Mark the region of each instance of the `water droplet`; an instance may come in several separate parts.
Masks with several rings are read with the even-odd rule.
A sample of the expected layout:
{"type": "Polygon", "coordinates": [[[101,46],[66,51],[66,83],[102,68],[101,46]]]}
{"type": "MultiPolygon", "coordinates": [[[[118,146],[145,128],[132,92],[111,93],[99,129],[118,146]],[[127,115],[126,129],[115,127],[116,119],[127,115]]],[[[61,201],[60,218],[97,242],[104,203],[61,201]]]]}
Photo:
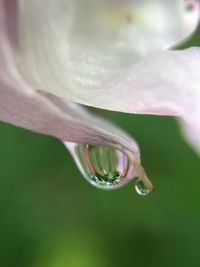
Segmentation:
{"type": "Polygon", "coordinates": [[[130,164],[127,155],[123,152],[109,146],[96,145],[86,144],[78,144],[75,148],[75,152],[78,159],[78,164],[84,175],[87,180],[92,184],[97,187],[105,189],[113,189],[121,186],[125,184],[132,178],[135,176],[134,174],[132,165],[130,164]]]}
{"type": "Polygon", "coordinates": [[[135,185],[135,190],[139,195],[143,196],[147,196],[151,191],[147,188],[143,182],[143,181],[138,178],[135,185]]]}

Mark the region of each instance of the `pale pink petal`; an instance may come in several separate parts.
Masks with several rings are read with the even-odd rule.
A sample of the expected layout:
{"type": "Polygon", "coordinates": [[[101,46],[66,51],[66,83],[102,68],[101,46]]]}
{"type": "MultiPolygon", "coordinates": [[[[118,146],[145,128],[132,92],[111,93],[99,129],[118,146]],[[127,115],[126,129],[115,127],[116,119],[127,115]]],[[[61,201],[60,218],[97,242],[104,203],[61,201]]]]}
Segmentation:
{"type": "MultiPolygon", "coordinates": [[[[66,86],[66,90],[58,80],[54,80],[51,75],[50,80],[46,79],[42,81],[43,85],[42,89],[48,88],[49,91],[61,97],[83,104],[100,108],[131,113],[165,115],[180,116],[188,120],[192,119],[199,112],[200,96],[200,48],[192,48],[187,50],[177,51],[167,51],[153,54],[135,63],[127,61],[124,65],[117,65],[113,68],[99,69],[97,65],[93,65],[93,61],[89,62],[83,64],[82,72],[76,72],[77,76],[73,83],[66,86]],[[91,69],[90,73],[85,74],[85,68],[91,69]],[[57,91],[55,92],[53,84],[57,83],[57,91]]],[[[77,70],[81,70],[81,67],[77,67],[77,70]]]]}
{"type": "Polygon", "coordinates": [[[122,131],[110,123],[105,121],[90,113],[80,106],[68,101],[65,101],[50,94],[36,90],[27,85],[16,69],[14,62],[15,58],[9,49],[4,57],[3,56],[0,66],[0,120],[34,131],[54,136],[64,141],[79,143],[94,143],[111,145],[123,150],[132,151],[139,160],[139,151],[136,142],[122,131]]]}
{"type": "MultiPolygon", "coordinates": [[[[19,12],[20,16],[19,31],[20,41],[18,69],[21,74],[31,86],[47,91],[57,96],[79,103],[117,110],[122,110],[130,112],[141,112],[154,113],[155,105],[143,105],[143,97],[146,97],[152,84],[163,82],[164,91],[169,83],[168,77],[174,75],[169,64],[177,57],[176,53],[162,55],[159,50],[165,46],[169,45],[189,34],[195,29],[199,18],[199,1],[168,0],[160,1],[153,0],[147,1],[94,1],[90,0],[84,1],[42,0],[23,0],[19,12]],[[127,5],[129,11],[136,15],[130,26],[120,20],[127,19],[127,5]],[[163,62],[167,59],[167,71],[171,73],[164,80],[163,62]],[[130,104],[129,91],[130,87],[134,98],[130,104]],[[108,23],[105,25],[98,25],[100,18],[102,23],[108,23]],[[124,96],[119,100],[122,89],[124,96]],[[140,87],[141,82],[141,87],[146,89],[145,93],[140,87]],[[149,20],[146,24],[143,18],[149,20]],[[114,25],[119,28],[113,30],[114,25]],[[124,104],[126,107],[117,107],[124,104]],[[147,79],[142,78],[147,75],[147,79]],[[148,74],[148,70],[152,67],[148,74]]],[[[162,111],[166,113],[169,107],[165,107],[167,101],[171,110],[171,105],[178,107],[166,98],[162,111]]],[[[148,98],[154,100],[154,90],[148,98]]],[[[159,90],[158,94],[163,95],[163,90],[159,90]]]]}
{"type": "MultiPolygon", "coordinates": [[[[0,65],[2,69],[2,77],[10,76],[18,89],[23,84],[25,78],[30,87],[39,89],[78,103],[119,111],[136,113],[159,114],[181,116],[190,123],[196,123],[196,117],[199,111],[199,70],[200,54],[199,49],[171,52],[156,52],[142,59],[136,58],[129,50],[118,54],[118,48],[113,50],[113,43],[108,40],[111,46],[102,47],[103,42],[98,45],[95,40],[91,39],[90,29],[97,30],[95,38],[102,37],[100,28],[96,27],[96,18],[102,14],[103,18],[113,19],[115,23],[122,19],[127,12],[126,7],[133,8],[141,19],[144,11],[154,7],[154,11],[158,12],[157,17],[165,10],[165,14],[182,14],[184,23],[178,23],[181,16],[177,16],[177,25],[190,25],[190,30],[195,28],[199,15],[199,1],[173,1],[174,6],[170,0],[160,1],[151,0],[146,5],[146,1],[116,2],[94,2],[87,0],[83,6],[79,0],[73,2],[60,0],[55,2],[50,0],[20,1],[20,5],[11,6],[11,0],[0,0],[1,39],[0,48],[0,65]],[[181,13],[187,5],[186,11],[195,12],[192,19],[188,20],[188,15],[181,13]],[[20,26],[16,29],[18,36],[13,35],[13,29],[16,25],[20,26]],[[94,11],[89,18],[91,22],[87,21],[87,15],[94,11]],[[16,9],[17,15],[14,16],[13,8],[16,9]],[[86,24],[81,23],[82,15],[86,24]],[[104,15],[107,10],[112,13],[104,15]],[[79,29],[78,25],[84,28],[79,29]]],[[[149,12],[144,12],[151,16],[150,22],[155,25],[154,20],[155,16],[149,12]]],[[[117,24],[126,31],[128,26],[117,24]]],[[[117,38],[122,36],[119,31],[115,32],[117,38]]],[[[135,21],[140,25],[141,20],[135,21]]]]}
{"type": "MultiPolygon", "coordinates": [[[[34,56],[50,55],[51,52],[57,56],[61,55],[60,64],[65,60],[69,61],[71,54],[71,49],[76,50],[74,53],[80,53],[79,49],[83,50],[81,55],[83,56],[88,53],[87,50],[93,48],[100,53],[107,51],[113,55],[117,54],[123,56],[129,52],[138,57],[138,55],[143,56],[153,51],[167,48],[180,42],[192,34],[198,24],[200,13],[200,4],[199,0],[139,0],[119,0],[115,1],[111,0],[56,0],[21,0],[20,10],[19,8],[20,34],[21,42],[23,53],[30,53],[34,56]]],[[[25,57],[31,57],[31,54],[25,55],[25,57]]]]}
{"type": "Polygon", "coordinates": [[[166,115],[181,116],[188,119],[194,117],[199,112],[200,102],[200,48],[191,48],[180,51],[167,51],[154,54],[134,64],[130,62],[122,67],[117,65],[115,69],[108,71],[97,79],[97,75],[90,75],[89,80],[82,81],[82,90],[77,97],[77,102],[84,104],[106,109],[132,113],[166,115]],[[95,88],[90,84],[95,83],[95,88]]]}

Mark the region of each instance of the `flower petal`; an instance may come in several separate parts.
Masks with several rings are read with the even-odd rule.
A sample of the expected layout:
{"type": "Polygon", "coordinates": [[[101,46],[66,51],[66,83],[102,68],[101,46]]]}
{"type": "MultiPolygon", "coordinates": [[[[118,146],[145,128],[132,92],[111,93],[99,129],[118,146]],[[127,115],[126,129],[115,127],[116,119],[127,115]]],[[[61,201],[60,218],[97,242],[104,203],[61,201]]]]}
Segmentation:
{"type": "Polygon", "coordinates": [[[178,52],[153,53],[153,51],[170,46],[186,37],[193,32],[199,20],[200,4],[199,0],[175,1],[126,1],[84,1],[63,1],[39,0],[31,1],[23,0],[20,10],[20,35],[21,39],[20,50],[19,70],[30,85],[53,94],[78,103],[119,111],[144,114],[170,115],[181,116],[192,125],[196,124],[199,112],[199,50],[195,49],[178,52]],[[144,54],[148,57],[141,59],[144,54]]]}
{"type": "MultiPolygon", "coordinates": [[[[106,140],[106,131],[101,120],[96,117],[94,117],[79,106],[69,102],[65,102],[47,93],[43,93],[35,90],[26,84],[17,69],[17,56],[13,47],[17,38],[12,39],[13,27],[16,27],[17,16],[13,16],[13,11],[12,7],[16,7],[16,1],[14,6],[11,0],[4,1],[0,1],[0,41],[0,108],[0,119],[18,126],[26,128],[38,132],[55,136],[61,140],[75,142],[92,142],[102,143],[107,140],[107,144],[112,143],[112,134],[108,133],[108,137],[106,140]],[[94,123],[94,119],[97,123],[97,127],[94,123]],[[102,128],[98,125],[98,120],[102,128]]],[[[116,128],[114,131],[111,124],[109,131],[112,131],[116,132],[116,128]]]]}
{"type": "MultiPolygon", "coordinates": [[[[95,13],[92,16],[96,17],[97,13],[109,7],[115,9],[115,5],[122,8],[122,1],[108,1],[94,2],[90,0],[85,1],[84,7],[79,0],[73,2],[60,0],[55,2],[50,0],[20,1],[19,21],[22,29],[20,29],[22,39],[19,43],[21,53],[16,56],[13,49],[11,39],[9,34],[14,24],[12,20],[8,20],[13,13],[11,0],[1,0],[0,4],[1,20],[1,59],[0,64],[3,64],[4,71],[9,68],[8,72],[12,71],[12,76],[18,74],[17,80],[21,78],[16,67],[16,61],[18,61],[19,68],[22,72],[31,86],[39,89],[78,103],[119,111],[138,113],[182,115],[185,114],[185,106],[189,106],[186,102],[193,102],[196,97],[196,88],[199,84],[199,75],[197,66],[199,65],[199,50],[197,49],[174,52],[153,53],[144,59],[132,62],[132,58],[110,56],[105,52],[102,56],[96,49],[87,50],[86,54],[79,58],[80,54],[84,51],[83,47],[78,48],[74,46],[69,49],[68,48],[74,44],[71,38],[67,39],[66,37],[72,37],[71,26],[75,25],[77,12],[81,10],[84,16],[88,8],[95,13]],[[55,45],[56,51],[52,49],[52,55],[48,54],[50,50],[41,44],[43,40],[51,47],[51,41],[55,45]],[[44,37],[61,37],[60,32],[64,36],[55,44],[55,38],[49,39],[44,37]],[[69,60],[62,61],[66,59],[63,49],[59,50],[59,48],[66,48],[69,60]],[[191,95],[190,99],[186,101],[185,95],[189,92],[191,95]],[[187,88],[183,90],[183,85],[191,81],[187,88]],[[65,37],[63,25],[67,27],[65,37]],[[55,26],[62,25],[61,30],[55,26]],[[37,20],[35,20],[36,11],[38,14],[37,20]],[[67,19],[69,24],[63,24],[67,19]],[[58,35],[54,32],[56,28],[58,31],[58,35]],[[162,66],[166,66],[161,73],[162,66]],[[176,98],[181,95],[180,100],[176,98]],[[30,38],[32,33],[34,38],[30,38]],[[11,27],[8,22],[11,21],[11,27]],[[49,25],[49,31],[46,30],[49,25]],[[123,97],[121,93],[123,89],[123,97]]],[[[174,11],[178,6],[183,8],[190,3],[193,8],[187,8],[198,13],[199,1],[177,1],[173,5],[174,11]]],[[[150,5],[144,5],[143,1],[140,2],[136,1],[124,2],[134,6],[136,10],[140,7],[140,13],[150,5]]],[[[170,6],[170,0],[161,2],[166,9],[170,6]]],[[[155,7],[155,4],[161,1],[150,0],[151,6],[155,7]]],[[[78,31],[75,37],[79,39],[79,32],[81,37],[88,32],[81,33],[78,31]]],[[[16,24],[18,17],[16,14],[14,21],[16,24]]]]}
{"type": "MultiPolygon", "coordinates": [[[[197,24],[199,16],[199,1],[168,0],[158,1],[154,0],[144,1],[96,1],[88,0],[84,2],[80,0],[72,1],[34,0],[36,1],[22,0],[20,11],[20,33],[19,70],[30,85],[72,101],[104,108],[118,110],[117,103],[122,104],[123,100],[119,100],[120,94],[116,91],[124,89],[125,98],[129,97],[128,87],[134,87],[133,94],[135,98],[136,87],[143,77],[143,70],[149,69],[150,65],[154,65],[152,72],[156,77],[155,82],[159,80],[160,65],[168,54],[164,54],[158,63],[160,54],[153,54],[157,50],[169,45],[191,33],[197,24]],[[131,13],[137,12],[135,23],[130,26],[120,22],[127,12],[126,5],[131,13]],[[118,23],[119,29],[114,31],[106,24],[101,28],[97,22],[102,13],[101,23],[118,23]],[[105,95],[114,98],[110,107],[109,99],[104,99],[105,95]],[[127,87],[127,80],[133,80],[133,84],[127,87]],[[95,94],[99,95],[99,99],[93,99],[95,94]],[[147,60],[140,57],[148,54],[147,60]],[[142,21],[138,18],[145,18],[147,22],[142,21]],[[192,13],[191,17],[188,13],[192,13]]],[[[153,82],[146,79],[143,84],[146,88],[150,86],[146,82],[153,82]]],[[[142,108],[134,106],[134,112],[138,111],[142,108]]],[[[173,61],[172,57],[177,55],[173,53],[169,60],[173,61]]],[[[136,98],[135,102],[142,101],[136,98]]]]}
{"type": "Polygon", "coordinates": [[[133,113],[145,114],[168,115],[187,117],[192,117],[199,111],[200,101],[200,48],[193,48],[180,51],[167,51],[154,54],[140,61],[136,64],[128,63],[125,67],[118,66],[114,69],[106,72],[104,76],[97,77],[94,75],[89,76],[89,81],[85,80],[82,84],[82,90],[77,98],[77,102],[88,105],[111,110],[133,113]],[[96,84],[95,88],[90,85],[93,77],[96,84]]]}
{"type": "Polygon", "coordinates": [[[140,154],[138,146],[134,140],[121,130],[112,124],[96,116],[91,114],[79,105],[64,101],[54,96],[35,91],[23,84],[19,88],[19,80],[15,80],[2,75],[1,68],[0,71],[0,120],[40,133],[50,135],[56,137],[65,142],[82,143],[109,145],[123,151],[128,154],[130,158],[134,159],[138,164],[140,161],[140,154]]]}
{"type": "MultiPolygon", "coordinates": [[[[69,62],[71,58],[71,50],[75,51],[74,54],[78,53],[78,56],[85,56],[92,47],[101,54],[107,52],[109,54],[121,56],[133,54],[143,56],[153,51],[169,47],[176,44],[189,36],[195,29],[199,20],[200,12],[200,4],[199,0],[139,0],[120,0],[116,1],[110,0],[101,0],[97,1],[89,0],[81,1],[83,0],[56,0],[21,0],[20,11],[20,31],[22,42],[22,54],[26,53],[29,59],[32,56],[39,60],[41,55],[50,56],[57,56],[61,57],[57,62],[63,66],[64,61],[69,62]]],[[[68,69],[65,63],[66,70],[68,69]]]]}
{"type": "Polygon", "coordinates": [[[64,101],[50,94],[36,90],[28,85],[18,71],[16,64],[16,57],[5,38],[1,38],[0,48],[0,120],[34,131],[54,136],[64,141],[79,143],[94,143],[111,145],[123,150],[133,151],[138,159],[139,157],[139,152],[137,144],[129,137],[119,129],[110,123],[104,121],[96,116],[92,115],[79,105],[77,105],[68,101],[64,101]]]}
{"type": "Polygon", "coordinates": [[[59,96],[73,101],[78,103],[105,109],[131,113],[164,115],[181,116],[190,120],[195,114],[199,112],[200,94],[200,48],[193,48],[180,51],[167,51],[154,54],[135,63],[127,61],[125,65],[116,65],[111,68],[106,65],[104,70],[99,69],[97,65],[93,65],[93,62],[85,62],[77,67],[76,80],[66,86],[62,85],[63,79],[58,80],[53,78],[53,73],[40,83],[36,83],[38,87],[45,91],[45,87],[52,93],[59,96]],[[90,70],[86,76],[85,69],[90,70]]]}

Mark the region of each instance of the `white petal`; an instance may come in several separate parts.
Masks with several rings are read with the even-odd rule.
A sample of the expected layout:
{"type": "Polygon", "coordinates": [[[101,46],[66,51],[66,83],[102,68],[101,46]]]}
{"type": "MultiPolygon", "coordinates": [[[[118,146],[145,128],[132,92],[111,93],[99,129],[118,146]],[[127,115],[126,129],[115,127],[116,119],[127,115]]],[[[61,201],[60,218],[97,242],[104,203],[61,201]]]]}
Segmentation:
{"type": "MultiPolygon", "coordinates": [[[[88,49],[94,48],[100,53],[106,53],[121,56],[125,54],[134,54],[144,56],[150,52],[171,46],[181,41],[186,38],[193,32],[197,25],[200,13],[200,5],[199,0],[117,0],[83,0],[33,0],[21,0],[20,11],[20,30],[23,48],[23,53],[30,53],[31,49],[34,56],[50,56],[49,52],[56,56],[64,57],[59,59],[58,63],[63,65],[64,60],[69,61],[69,53],[77,47],[78,51],[73,53],[80,53],[80,49],[85,51],[86,55],[88,49]]],[[[84,56],[83,51],[79,56],[84,56]]]]}
{"type": "MultiPolygon", "coordinates": [[[[145,64],[150,65],[151,57],[147,59],[147,62],[138,63],[141,59],[141,55],[146,55],[150,52],[152,53],[162,48],[169,45],[191,33],[194,29],[197,23],[199,16],[199,1],[190,1],[193,5],[194,9],[187,11],[188,1],[178,0],[174,1],[168,0],[158,1],[154,0],[146,1],[95,1],[89,0],[85,1],[79,0],[74,1],[59,0],[55,1],[51,0],[21,0],[20,13],[20,38],[19,69],[29,84],[42,90],[46,90],[57,96],[64,97],[69,100],[86,104],[90,104],[86,98],[91,96],[94,90],[99,94],[99,89],[109,91],[115,86],[117,77],[121,88],[125,78],[129,73],[135,71],[138,67],[145,68],[145,64]],[[120,20],[126,18],[127,12],[133,12],[133,22],[129,26],[120,20]],[[112,30],[113,23],[118,25],[120,29],[112,30]],[[192,14],[191,17],[188,12],[192,14]],[[101,22],[99,26],[99,19],[101,22]]],[[[118,101],[117,98],[112,101],[118,101]]]]}
{"type": "Polygon", "coordinates": [[[199,20],[200,4],[199,0],[183,1],[173,1],[169,0],[161,1],[152,0],[148,1],[65,1],[61,0],[55,1],[39,0],[31,1],[23,0],[20,10],[20,27],[21,44],[19,69],[30,85],[64,98],[79,103],[119,111],[146,114],[156,114],[181,116],[191,124],[196,124],[199,111],[199,66],[200,58],[198,49],[166,53],[154,52],[164,47],[167,47],[184,38],[193,32],[199,20]],[[145,54],[146,58],[141,59],[145,54]]]}
{"type": "Polygon", "coordinates": [[[123,65],[110,66],[106,65],[105,70],[97,65],[93,65],[93,61],[89,61],[78,65],[76,69],[76,77],[71,84],[64,85],[62,79],[56,79],[53,73],[45,75],[45,80],[41,78],[42,82],[37,84],[42,89],[48,88],[52,93],[79,103],[100,108],[124,112],[144,114],[170,115],[188,117],[191,108],[198,109],[200,101],[200,95],[199,91],[200,83],[200,48],[194,48],[181,51],[169,51],[157,53],[135,63],[129,62],[123,65]]]}
{"type": "Polygon", "coordinates": [[[130,63],[125,66],[116,68],[105,73],[106,74],[98,79],[94,74],[96,84],[95,91],[90,84],[90,80],[82,84],[83,89],[79,96],[81,103],[112,110],[125,112],[145,114],[172,115],[187,117],[193,116],[193,113],[199,112],[200,100],[200,48],[194,48],[180,51],[169,51],[153,54],[135,64],[130,63]]]}

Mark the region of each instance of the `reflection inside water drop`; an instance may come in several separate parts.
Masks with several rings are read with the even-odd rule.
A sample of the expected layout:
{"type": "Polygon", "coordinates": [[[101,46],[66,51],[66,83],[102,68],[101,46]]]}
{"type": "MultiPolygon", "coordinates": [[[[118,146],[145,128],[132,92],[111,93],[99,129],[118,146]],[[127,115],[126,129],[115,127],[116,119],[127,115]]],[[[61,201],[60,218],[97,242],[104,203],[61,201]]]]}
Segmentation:
{"type": "MultiPolygon", "coordinates": [[[[105,189],[110,189],[115,188],[121,186],[126,183],[130,180],[130,167],[129,160],[126,154],[121,151],[108,146],[96,145],[84,144],[80,144],[75,147],[76,154],[80,162],[83,174],[89,182],[98,187],[105,189]]],[[[134,176],[133,171],[131,179],[134,176]]]]}

